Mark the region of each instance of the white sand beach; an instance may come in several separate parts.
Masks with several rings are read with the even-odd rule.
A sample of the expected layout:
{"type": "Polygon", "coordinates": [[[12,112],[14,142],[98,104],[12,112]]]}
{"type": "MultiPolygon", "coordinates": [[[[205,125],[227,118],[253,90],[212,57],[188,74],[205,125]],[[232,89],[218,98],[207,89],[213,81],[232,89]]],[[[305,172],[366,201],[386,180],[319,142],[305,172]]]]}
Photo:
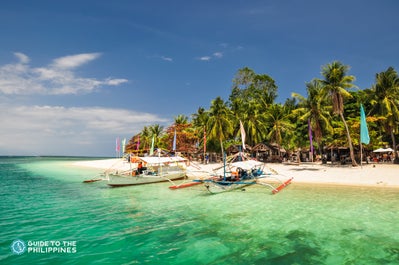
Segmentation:
{"type": "MultiPolygon", "coordinates": [[[[269,163],[265,165],[265,169],[271,169],[275,171],[280,175],[282,179],[294,177],[292,183],[310,183],[315,184],[338,185],[365,186],[388,187],[399,188],[399,165],[382,163],[370,164],[366,164],[356,167],[336,165],[315,163],[288,164],[282,163],[269,163]]],[[[112,168],[120,171],[129,170],[131,166],[126,160],[118,159],[104,159],[100,160],[82,161],[72,163],[73,166],[94,168],[105,171],[112,168]]],[[[201,177],[206,175],[205,172],[213,172],[214,169],[221,168],[223,164],[212,163],[207,165],[196,163],[192,163],[187,169],[193,176],[201,177]]]]}

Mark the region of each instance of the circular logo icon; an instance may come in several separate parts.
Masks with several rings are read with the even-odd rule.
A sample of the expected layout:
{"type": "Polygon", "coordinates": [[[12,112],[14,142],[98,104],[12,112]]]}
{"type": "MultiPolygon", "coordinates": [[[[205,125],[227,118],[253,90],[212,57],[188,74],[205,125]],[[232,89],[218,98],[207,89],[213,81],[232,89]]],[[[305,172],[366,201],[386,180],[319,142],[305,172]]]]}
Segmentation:
{"type": "Polygon", "coordinates": [[[14,240],[11,245],[11,249],[14,254],[20,255],[24,253],[26,249],[26,245],[24,241],[19,239],[18,240],[14,240]]]}

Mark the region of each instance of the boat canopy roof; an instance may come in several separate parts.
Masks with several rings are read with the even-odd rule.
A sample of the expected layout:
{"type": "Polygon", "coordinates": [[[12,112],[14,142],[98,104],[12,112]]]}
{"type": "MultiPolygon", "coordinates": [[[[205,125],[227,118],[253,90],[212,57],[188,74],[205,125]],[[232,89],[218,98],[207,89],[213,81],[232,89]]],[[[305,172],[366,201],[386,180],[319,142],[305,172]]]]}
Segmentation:
{"type": "Polygon", "coordinates": [[[231,166],[239,168],[237,167],[239,167],[246,170],[249,170],[257,166],[259,166],[263,165],[263,163],[258,161],[252,160],[245,160],[247,161],[243,161],[235,162],[231,163],[231,166]]]}
{"type": "Polygon", "coordinates": [[[174,162],[184,162],[187,160],[184,158],[179,156],[167,157],[157,157],[150,156],[146,157],[139,157],[139,159],[148,164],[166,164],[174,162]]]}

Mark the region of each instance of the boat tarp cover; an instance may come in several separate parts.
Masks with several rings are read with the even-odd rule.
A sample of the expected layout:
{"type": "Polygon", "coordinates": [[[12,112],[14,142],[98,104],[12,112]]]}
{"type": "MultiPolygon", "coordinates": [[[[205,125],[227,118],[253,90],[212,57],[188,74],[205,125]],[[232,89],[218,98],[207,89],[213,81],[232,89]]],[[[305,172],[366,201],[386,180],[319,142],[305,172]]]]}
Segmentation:
{"type": "Polygon", "coordinates": [[[141,158],[139,159],[148,164],[166,164],[176,162],[183,162],[187,160],[182,157],[178,156],[173,156],[175,157],[139,157],[141,158]]]}

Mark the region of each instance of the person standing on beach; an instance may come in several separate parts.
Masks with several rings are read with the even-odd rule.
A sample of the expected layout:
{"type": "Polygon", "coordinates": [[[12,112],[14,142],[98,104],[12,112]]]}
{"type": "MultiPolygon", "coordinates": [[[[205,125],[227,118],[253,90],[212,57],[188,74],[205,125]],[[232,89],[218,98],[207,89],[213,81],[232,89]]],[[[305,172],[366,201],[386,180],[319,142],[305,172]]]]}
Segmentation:
{"type": "Polygon", "coordinates": [[[137,170],[138,172],[138,174],[142,174],[143,170],[143,166],[142,162],[139,162],[137,170]]]}

